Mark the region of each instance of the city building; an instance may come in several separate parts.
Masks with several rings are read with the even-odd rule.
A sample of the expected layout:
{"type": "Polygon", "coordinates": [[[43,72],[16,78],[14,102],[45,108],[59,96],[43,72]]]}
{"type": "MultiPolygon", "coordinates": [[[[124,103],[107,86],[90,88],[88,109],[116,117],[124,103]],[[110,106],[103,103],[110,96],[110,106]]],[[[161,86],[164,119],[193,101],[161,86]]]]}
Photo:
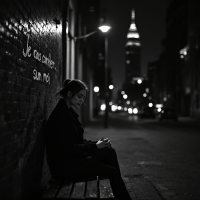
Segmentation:
{"type": "Polygon", "coordinates": [[[160,103],[166,106],[170,106],[174,107],[180,116],[188,116],[194,118],[200,119],[200,81],[199,58],[200,34],[199,6],[195,0],[172,0],[168,8],[166,19],[166,36],[162,42],[163,50],[158,60],[149,64],[148,71],[148,76],[151,80],[155,98],[157,103],[160,103]]]}
{"type": "Polygon", "coordinates": [[[43,0],[45,1],[25,0],[6,0],[1,2],[0,13],[0,123],[1,142],[0,155],[0,182],[1,188],[0,199],[29,200],[37,199],[37,195],[48,182],[52,178],[46,161],[45,146],[45,124],[49,116],[57,103],[59,98],[55,95],[62,87],[65,79],[81,79],[91,88],[85,103],[89,106],[84,106],[79,113],[81,122],[85,125],[89,122],[93,112],[93,87],[94,85],[93,76],[95,69],[95,65],[98,61],[99,48],[96,42],[99,36],[97,32],[99,24],[99,0],[87,0],[83,1],[73,0],[43,0]]]}
{"type": "Polygon", "coordinates": [[[126,60],[125,66],[126,70],[125,71],[125,83],[132,83],[134,77],[139,77],[140,75],[140,70],[141,66],[140,57],[140,46],[141,48],[140,36],[139,32],[138,32],[135,20],[135,12],[136,11],[132,10],[131,17],[131,22],[127,35],[127,39],[125,47],[125,62],[126,60]]]}

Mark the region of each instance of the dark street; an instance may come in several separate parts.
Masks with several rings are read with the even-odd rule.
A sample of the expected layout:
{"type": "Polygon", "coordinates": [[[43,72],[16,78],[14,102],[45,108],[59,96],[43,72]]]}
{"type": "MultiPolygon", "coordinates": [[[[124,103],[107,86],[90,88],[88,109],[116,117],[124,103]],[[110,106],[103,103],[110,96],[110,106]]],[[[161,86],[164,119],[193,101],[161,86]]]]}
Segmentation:
{"type": "Polygon", "coordinates": [[[102,137],[108,137],[112,142],[112,146],[116,149],[120,164],[121,171],[125,181],[129,182],[129,188],[131,193],[132,199],[145,200],[143,199],[154,200],[160,199],[185,200],[199,200],[200,190],[199,191],[200,177],[199,169],[200,167],[200,148],[199,146],[200,136],[199,132],[200,126],[197,121],[180,117],[178,122],[170,121],[165,121],[159,122],[155,119],[140,119],[133,115],[119,114],[112,114],[109,115],[108,125],[107,129],[103,128],[103,117],[94,120],[91,125],[85,128],[85,138],[88,139],[96,140],[102,137]]]}
{"type": "Polygon", "coordinates": [[[129,200],[128,190],[132,199],[137,200],[200,200],[200,94],[200,7],[195,0],[83,0],[1,0],[0,15],[0,200],[38,200],[51,193],[50,200],[61,197],[65,199],[95,197],[102,199],[110,195],[116,199],[129,200]],[[98,162],[106,161],[94,167],[92,162],[85,162],[91,155],[98,157],[98,162]],[[84,179],[80,188],[79,179],[83,175],[84,179]],[[95,142],[88,141],[83,139],[83,132],[86,139],[95,140],[95,142]],[[113,149],[107,149],[111,144],[116,151],[118,157],[113,149]],[[95,151],[102,148],[106,151],[95,151]],[[126,189],[120,175],[126,184],[126,189]],[[89,184],[93,178],[94,184],[89,184]],[[63,184],[64,179],[69,182],[63,184]],[[120,165],[121,175],[119,169],[118,160],[120,165]],[[61,182],[55,180],[62,178],[61,182]],[[69,191],[64,187],[69,186],[69,191]]]}

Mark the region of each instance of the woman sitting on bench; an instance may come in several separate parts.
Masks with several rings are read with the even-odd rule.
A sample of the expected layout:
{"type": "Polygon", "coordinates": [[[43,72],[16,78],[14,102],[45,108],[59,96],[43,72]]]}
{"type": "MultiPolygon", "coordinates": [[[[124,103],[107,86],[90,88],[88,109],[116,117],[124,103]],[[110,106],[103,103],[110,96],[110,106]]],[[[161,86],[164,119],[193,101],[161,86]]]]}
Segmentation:
{"type": "Polygon", "coordinates": [[[64,87],[57,93],[61,97],[46,123],[46,145],[47,161],[53,178],[66,179],[70,179],[97,176],[108,176],[109,178],[113,193],[116,199],[127,200],[131,200],[122,178],[117,158],[116,151],[111,147],[111,143],[109,139],[101,139],[98,141],[87,140],[83,138],[84,129],[78,119],[78,115],[72,107],[79,108],[84,102],[88,88],[82,81],[76,79],[72,80],[67,79],[64,83],[64,87]]]}

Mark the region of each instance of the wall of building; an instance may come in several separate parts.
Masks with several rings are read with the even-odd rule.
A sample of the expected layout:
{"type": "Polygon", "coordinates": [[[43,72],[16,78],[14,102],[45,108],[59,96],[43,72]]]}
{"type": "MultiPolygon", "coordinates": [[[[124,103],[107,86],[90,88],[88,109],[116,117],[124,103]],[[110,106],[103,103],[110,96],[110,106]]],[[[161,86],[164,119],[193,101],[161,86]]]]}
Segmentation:
{"type": "Polygon", "coordinates": [[[188,22],[189,26],[188,35],[188,42],[189,50],[188,55],[189,53],[188,63],[187,63],[190,68],[191,80],[190,89],[191,95],[190,93],[191,99],[190,113],[193,118],[195,118],[200,119],[200,58],[199,60],[200,51],[200,9],[195,0],[190,0],[189,2],[188,0],[189,6],[189,18],[188,22]]]}
{"type": "Polygon", "coordinates": [[[45,159],[44,130],[44,124],[56,103],[55,94],[61,86],[61,32],[53,19],[61,17],[60,0],[34,0],[24,1],[26,0],[16,1],[6,0],[1,2],[0,11],[0,199],[4,200],[33,199],[40,188],[48,182],[51,176],[45,159]]]}

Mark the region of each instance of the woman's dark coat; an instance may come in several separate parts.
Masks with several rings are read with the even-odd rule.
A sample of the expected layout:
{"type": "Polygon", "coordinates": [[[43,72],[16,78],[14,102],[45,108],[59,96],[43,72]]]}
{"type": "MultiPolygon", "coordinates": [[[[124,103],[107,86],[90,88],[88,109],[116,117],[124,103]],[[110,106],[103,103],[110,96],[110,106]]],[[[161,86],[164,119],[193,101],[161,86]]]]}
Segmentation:
{"type": "Polygon", "coordinates": [[[52,112],[46,124],[46,130],[45,128],[46,136],[46,147],[47,161],[51,172],[53,176],[55,176],[62,173],[62,171],[69,171],[70,174],[70,169],[74,169],[78,165],[85,159],[97,150],[96,142],[94,142],[83,139],[83,133],[84,131],[81,124],[78,119],[78,115],[72,108],[68,108],[65,100],[61,98],[56,106],[52,112]]]}

